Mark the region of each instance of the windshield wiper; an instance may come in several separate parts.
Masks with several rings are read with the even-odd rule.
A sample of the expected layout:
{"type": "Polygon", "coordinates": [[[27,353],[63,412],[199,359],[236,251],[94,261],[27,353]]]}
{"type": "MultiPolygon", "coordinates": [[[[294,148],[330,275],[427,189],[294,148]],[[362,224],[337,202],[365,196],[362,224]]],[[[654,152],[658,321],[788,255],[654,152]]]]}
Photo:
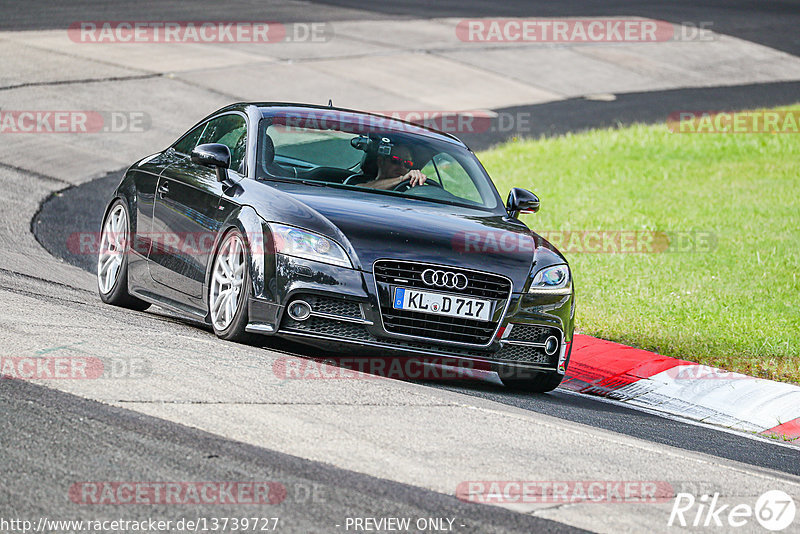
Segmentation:
{"type": "Polygon", "coordinates": [[[271,176],[269,177],[259,177],[258,180],[263,181],[274,181],[284,183],[294,183],[292,184],[300,183],[306,185],[319,186],[324,187],[329,185],[328,183],[298,178],[278,177],[271,176]]]}

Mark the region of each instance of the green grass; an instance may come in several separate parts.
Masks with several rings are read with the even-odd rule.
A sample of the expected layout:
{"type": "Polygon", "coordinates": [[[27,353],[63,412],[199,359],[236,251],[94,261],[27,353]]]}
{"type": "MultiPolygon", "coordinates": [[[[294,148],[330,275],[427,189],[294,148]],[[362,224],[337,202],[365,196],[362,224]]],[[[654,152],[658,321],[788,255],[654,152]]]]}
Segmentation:
{"type": "Polygon", "coordinates": [[[800,384],[800,134],[672,134],[664,124],[594,131],[548,139],[511,141],[478,155],[503,195],[514,185],[533,190],[542,200],[539,214],[521,216],[534,231],[595,230],[633,230],[712,235],[715,245],[711,251],[694,253],[673,251],[639,254],[565,252],[572,267],[577,296],[577,326],[580,332],[668,355],[762,377],[800,384]]]}

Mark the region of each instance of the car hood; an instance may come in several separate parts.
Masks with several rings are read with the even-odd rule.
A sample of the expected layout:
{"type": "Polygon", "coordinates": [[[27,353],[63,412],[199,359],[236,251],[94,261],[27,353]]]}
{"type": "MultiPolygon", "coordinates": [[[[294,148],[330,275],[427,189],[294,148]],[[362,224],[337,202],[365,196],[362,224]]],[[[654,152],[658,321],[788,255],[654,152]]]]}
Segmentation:
{"type": "Polygon", "coordinates": [[[275,184],[274,186],[295,201],[290,212],[300,216],[298,222],[282,218],[282,222],[299,225],[325,234],[344,244],[360,269],[371,272],[374,261],[384,258],[448,265],[502,274],[512,279],[514,291],[520,291],[525,286],[535,257],[552,264],[552,255],[561,256],[550,244],[531,231],[521,222],[496,213],[387,195],[328,187],[324,188],[299,184],[275,184]]]}

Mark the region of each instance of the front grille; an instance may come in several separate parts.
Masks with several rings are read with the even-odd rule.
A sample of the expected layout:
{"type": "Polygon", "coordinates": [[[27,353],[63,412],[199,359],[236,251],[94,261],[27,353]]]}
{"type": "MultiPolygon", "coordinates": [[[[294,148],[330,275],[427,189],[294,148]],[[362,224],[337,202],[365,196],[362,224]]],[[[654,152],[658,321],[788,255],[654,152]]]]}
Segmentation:
{"type": "Polygon", "coordinates": [[[560,342],[561,338],[561,332],[559,329],[545,326],[515,323],[511,329],[511,331],[507,338],[508,340],[523,341],[534,343],[544,343],[548,337],[555,336],[560,342]]]}
{"type": "Polygon", "coordinates": [[[550,368],[556,367],[558,355],[547,356],[541,347],[505,344],[498,352],[470,350],[453,346],[445,346],[428,343],[385,338],[378,339],[369,333],[364,325],[313,316],[305,321],[300,322],[290,319],[287,314],[283,321],[281,331],[291,334],[292,331],[318,335],[331,341],[346,340],[361,342],[368,344],[378,344],[399,349],[407,349],[435,356],[444,356],[477,358],[488,361],[527,364],[550,368]]]}
{"type": "Polygon", "coordinates": [[[421,278],[422,272],[429,268],[439,269],[466,275],[469,281],[467,288],[461,291],[451,291],[460,295],[488,299],[506,300],[509,296],[511,289],[511,284],[509,280],[498,275],[478,272],[451,267],[390,260],[380,260],[375,262],[374,273],[377,282],[394,286],[411,287],[427,290],[440,290],[423,283],[421,278]]]}
{"type": "Polygon", "coordinates": [[[294,330],[359,341],[365,341],[370,340],[372,336],[367,332],[364,326],[354,323],[313,316],[304,321],[297,321],[290,318],[287,313],[282,324],[284,328],[294,330]]]}
{"type": "Polygon", "coordinates": [[[326,314],[361,319],[362,317],[360,306],[357,302],[348,301],[337,298],[327,298],[314,295],[304,296],[298,297],[307,302],[311,306],[313,311],[326,314]]]}
{"type": "Polygon", "coordinates": [[[374,273],[378,289],[383,326],[387,332],[406,335],[433,340],[478,345],[488,345],[492,339],[511,293],[511,282],[502,276],[446,266],[433,266],[428,264],[391,260],[379,260],[374,263],[374,273]],[[394,309],[392,305],[393,291],[397,287],[409,287],[432,291],[443,291],[453,295],[493,300],[493,316],[490,321],[485,321],[452,317],[416,311],[394,309]],[[422,280],[422,272],[430,268],[438,269],[465,275],[469,282],[464,290],[445,290],[424,284],[422,280]]]}
{"type": "Polygon", "coordinates": [[[419,312],[382,307],[384,325],[388,331],[432,339],[454,341],[476,344],[485,344],[489,342],[496,328],[496,323],[491,322],[436,315],[419,312]]]}
{"type": "Polygon", "coordinates": [[[549,367],[556,367],[558,359],[558,351],[550,357],[546,354],[543,347],[524,345],[504,344],[501,350],[494,354],[492,358],[499,361],[510,362],[515,362],[533,364],[537,364],[549,367]]]}

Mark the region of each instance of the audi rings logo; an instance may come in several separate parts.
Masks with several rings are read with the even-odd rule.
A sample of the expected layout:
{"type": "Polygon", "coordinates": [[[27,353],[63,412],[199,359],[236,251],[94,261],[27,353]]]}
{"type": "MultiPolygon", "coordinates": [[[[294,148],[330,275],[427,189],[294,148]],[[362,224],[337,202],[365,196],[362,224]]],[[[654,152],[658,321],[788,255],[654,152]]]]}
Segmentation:
{"type": "Polygon", "coordinates": [[[444,288],[462,290],[466,288],[468,284],[468,279],[464,274],[432,269],[426,269],[421,276],[422,280],[426,285],[444,288]]]}

